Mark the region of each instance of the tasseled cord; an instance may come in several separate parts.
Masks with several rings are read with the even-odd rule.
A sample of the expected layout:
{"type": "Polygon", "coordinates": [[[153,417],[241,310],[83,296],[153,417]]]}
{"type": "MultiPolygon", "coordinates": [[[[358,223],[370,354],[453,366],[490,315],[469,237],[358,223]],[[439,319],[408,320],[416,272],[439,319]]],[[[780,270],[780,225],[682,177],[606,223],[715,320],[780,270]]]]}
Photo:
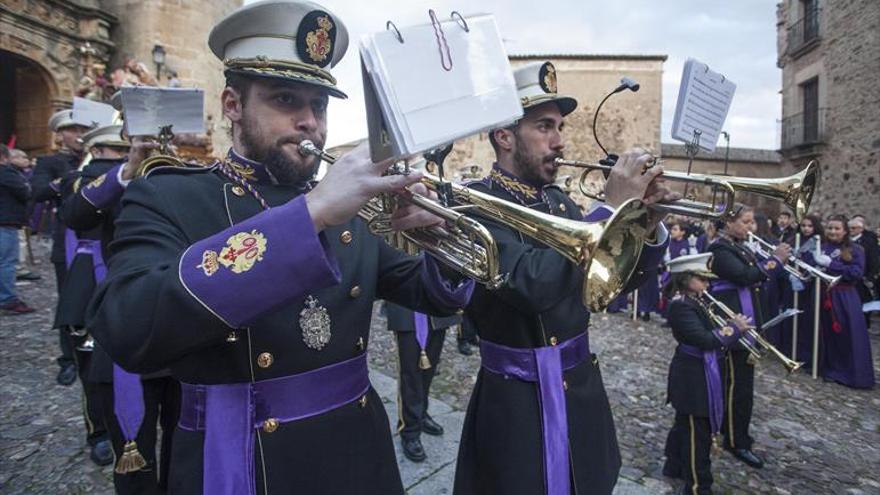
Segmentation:
{"type": "Polygon", "coordinates": [[[146,461],[142,455],[138,450],[137,445],[135,441],[128,441],[124,446],[124,450],[122,455],[119,459],[115,468],[115,472],[119,474],[125,474],[138,471],[145,467],[147,465],[146,461]]]}
{"type": "Polygon", "coordinates": [[[419,360],[419,369],[424,370],[431,369],[432,365],[425,351],[426,350],[421,350],[419,360]]]}

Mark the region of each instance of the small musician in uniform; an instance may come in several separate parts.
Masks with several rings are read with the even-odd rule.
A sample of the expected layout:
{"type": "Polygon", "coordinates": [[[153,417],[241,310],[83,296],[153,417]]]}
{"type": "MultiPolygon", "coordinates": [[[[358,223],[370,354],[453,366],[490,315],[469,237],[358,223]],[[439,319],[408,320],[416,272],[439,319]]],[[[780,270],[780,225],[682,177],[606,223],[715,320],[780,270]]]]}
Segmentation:
{"type": "Polygon", "coordinates": [[[444,428],[434,420],[428,412],[429,392],[440,358],[447,329],[461,322],[461,316],[435,317],[412,311],[392,303],[387,303],[386,308],[388,329],[395,332],[398,351],[398,430],[404,455],[413,462],[421,462],[428,458],[420,439],[420,433],[436,436],[444,434],[444,428]]]}
{"type": "Polygon", "coordinates": [[[740,315],[720,326],[712,315],[701,295],[709,288],[709,279],[717,278],[710,270],[712,254],[683,255],[667,264],[671,279],[665,289],[666,296],[670,301],[668,319],[674,337],[678,344],[669,368],[667,401],[672,404],[676,412],[674,424],[668,435],[665,448],[666,462],[663,469],[664,475],[685,480],[683,494],[710,494],[713,481],[711,471],[710,452],[714,436],[719,434],[723,417],[722,378],[720,368],[724,349],[737,341],[748,326],[747,317],[740,315]]]}
{"type": "MultiPolygon", "coordinates": [[[[182,387],[180,419],[174,435],[168,492],[190,494],[291,493],[403,495],[385,406],[369,382],[366,354],[374,299],[385,299],[427,314],[450,315],[468,303],[474,283],[446,269],[430,255],[408,256],[371,233],[366,223],[354,217],[369,199],[409,186],[414,192],[427,195],[420,173],[383,175],[391,163],[372,164],[366,144],[338,158],[319,184],[312,181],[319,164],[318,157],[299,152],[305,139],[323,148],[327,135],[327,108],[330,97],[345,98],[329,69],[340,61],[348,46],[348,33],[342,21],[321,5],[304,1],[270,0],[242,6],[218,23],[211,32],[208,45],[224,65],[227,85],[221,95],[223,113],[232,123],[232,146],[225,159],[205,168],[160,167],[127,185],[117,223],[107,279],[100,285],[91,306],[90,328],[114,361],[131,373],[149,373],[169,368],[182,387]]],[[[405,202],[390,219],[395,230],[442,225],[442,219],[405,202]]]]}
{"type": "MultiPolygon", "coordinates": [[[[713,255],[712,272],[718,276],[718,280],[712,283],[711,293],[736,313],[746,315],[759,330],[765,318],[764,310],[767,306],[766,293],[760,286],[767,280],[769,274],[776,275],[790,254],[790,247],[783,243],[778,244],[771,258],[761,262],[745,244],[754,222],[754,210],[738,203],[733,207],[733,216],[726,221],[717,241],[711,244],[708,249],[713,255]]],[[[765,462],[752,451],[753,438],[748,434],[752,414],[754,393],[754,365],[747,350],[739,344],[734,344],[725,357],[725,414],[722,430],[724,437],[724,448],[749,466],[760,468],[765,462]]]]}

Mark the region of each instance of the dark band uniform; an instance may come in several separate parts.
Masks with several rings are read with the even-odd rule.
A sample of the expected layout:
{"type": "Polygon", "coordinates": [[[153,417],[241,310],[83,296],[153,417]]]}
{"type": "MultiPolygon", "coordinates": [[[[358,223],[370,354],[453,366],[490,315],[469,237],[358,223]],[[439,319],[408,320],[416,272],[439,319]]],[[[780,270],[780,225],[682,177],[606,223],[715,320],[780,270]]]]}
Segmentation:
{"type": "MultiPolygon", "coordinates": [[[[382,298],[429,314],[452,314],[469,300],[473,283],[445,278],[431,257],[410,257],[390,247],[358,218],[316,234],[304,197],[311,184],[277,185],[263,165],[230,152],[226,160],[204,170],[156,169],[144,180],[135,180],[126,191],[111,250],[110,272],[93,302],[91,328],[114,360],[132,372],[149,372],[169,367],[182,386],[181,418],[173,444],[170,491],[174,493],[246,493],[403,494],[387,417],[379,396],[369,384],[365,356],[374,299],[382,298]]],[[[229,15],[213,30],[209,44],[232,73],[316,84],[340,95],[324,66],[339,61],[348,43],[342,22],[319,5],[305,2],[266,1],[248,5],[229,15]]]]}
{"type": "MultiPolygon", "coordinates": [[[[541,402],[538,384],[486,370],[487,347],[525,352],[530,356],[556,345],[576,342],[574,349],[582,351],[573,367],[566,369],[566,352],[562,355],[563,380],[556,393],[564,394],[564,407],[567,411],[567,438],[560,439],[569,453],[571,472],[558,473],[557,482],[565,485],[570,473],[572,493],[611,493],[621,464],[612,415],[602,381],[597,357],[588,353],[587,331],[590,315],[582,302],[582,272],[556,251],[489,218],[480,218],[498,243],[501,272],[508,278],[498,290],[489,291],[479,285],[466,311],[478,328],[483,363],[467,410],[457,464],[454,493],[458,495],[496,494],[515,495],[556,494],[545,478],[541,402]]],[[[546,213],[569,219],[583,220],[580,208],[559,188],[552,185],[539,189],[495,166],[488,178],[469,184],[472,189],[546,213]]],[[[564,116],[576,107],[576,100],[556,94],[555,68],[549,63],[531,64],[514,72],[525,108],[549,101],[557,101],[564,116]]],[[[665,244],[644,250],[639,270],[658,265],[666,248],[665,244]]],[[[590,221],[604,220],[611,213],[603,206],[587,216],[590,221]]],[[[626,290],[631,290],[643,282],[643,276],[634,276],[626,290]]]]}
{"type": "MultiPolygon", "coordinates": [[[[736,313],[752,317],[753,323],[760,329],[766,317],[765,309],[768,305],[765,292],[761,286],[768,278],[768,274],[776,276],[783,264],[775,258],[762,261],[758,260],[753,252],[741,242],[735,242],[726,236],[722,236],[709,246],[708,251],[713,254],[712,271],[720,280],[712,286],[711,293],[720,301],[736,313]],[[752,307],[752,314],[741,303],[739,290],[750,292],[747,298],[752,307]]],[[[753,408],[754,386],[754,366],[749,359],[749,353],[739,344],[733,345],[725,358],[725,416],[722,430],[724,437],[724,447],[730,449],[751,449],[753,440],[749,433],[749,426],[753,408]]]]}
{"type": "Polygon", "coordinates": [[[429,391],[439,363],[447,328],[461,323],[461,317],[457,315],[444,317],[427,316],[428,331],[425,348],[421,348],[417,338],[416,315],[413,311],[391,303],[386,304],[388,329],[395,332],[398,347],[399,369],[398,392],[398,404],[399,416],[397,428],[402,439],[418,438],[426,418],[431,417],[428,413],[429,391]],[[420,359],[423,349],[427,361],[420,359]]]}
{"type": "MultiPolygon", "coordinates": [[[[60,212],[65,224],[75,231],[79,240],[99,242],[100,258],[86,253],[77,254],[72,263],[64,299],[70,315],[83,327],[86,307],[96,288],[94,262],[109,259],[108,247],[114,236],[114,223],[121,209],[120,199],[125,189],[119,178],[122,160],[92,159],[82,171],[74,173],[70,179],[72,186],[65,196],[60,212]]],[[[114,487],[118,494],[158,493],[166,490],[173,434],[178,418],[180,393],[179,385],[166,370],[142,377],[144,419],[135,439],[138,452],[143,456],[146,465],[132,472],[121,473],[114,469],[114,487]],[[156,461],[157,423],[162,425],[161,464],[156,461]]],[[[84,381],[91,388],[95,388],[103,423],[109,433],[117,463],[124,457],[126,441],[115,412],[114,395],[114,364],[100,343],[96,343],[90,359],[88,374],[84,381]]],[[[91,143],[90,135],[95,134],[100,145],[127,146],[119,137],[121,125],[95,129],[83,138],[87,143],[91,143]]]]}
{"type": "MultiPolygon", "coordinates": [[[[69,173],[77,169],[81,160],[80,156],[68,150],[62,150],[57,153],[37,158],[36,164],[31,180],[34,202],[38,203],[46,201],[54,208],[59,208],[61,197],[61,182],[69,173]]],[[[61,303],[61,293],[67,271],[65,255],[65,235],[66,227],[61,219],[56,217],[52,234],[53,242],[50,257],[56,276],[56,288],[59,294],[57,305],[61,303]]],[[[62,355],[58,358],[58,362],[62,367],[74,364],[73,346],[67,330],[62,328],[57,319],[52,328],[59,328],[59,339],[62,355]]],[[[54,133],[64,128],[76,125],[73,119],[72,110],[62,110],[57,112],[50,118],[49,127],[54,133]]],[[[60,308],[56,306],[56,318],[60,308]]]]}
{"type": "MultiPolygon", "coordinates": [[[[710,454],[712,443],[712,406],[723,408],[720,386],[719,360],[723,359],[725,348],[736,342],[739,334],[730,327],[719,328],[710,317],[702,301],[688,295],[678,294],[670,301],[668,319],[674,337],[678,344],[669,368],[667,398],[676,411],[674,424],[668,435],[665,448],[666,462],[663,469],[665,475],[683,479],[685,483],[685,492],[689,494],[710,494],[713,481],[711,470],[710,454]],[[718,387],[715,396],[710,398],[707,372],[716,374],[711,378],[718,387]],[[706,359],[712,360],[712,368],[707,369],[706,359]]],[[[695,273],[706,278],[714,278],[713,274],[705,272],[710,253],[679,257],[669,263],[670,273],[695,273]]]]}

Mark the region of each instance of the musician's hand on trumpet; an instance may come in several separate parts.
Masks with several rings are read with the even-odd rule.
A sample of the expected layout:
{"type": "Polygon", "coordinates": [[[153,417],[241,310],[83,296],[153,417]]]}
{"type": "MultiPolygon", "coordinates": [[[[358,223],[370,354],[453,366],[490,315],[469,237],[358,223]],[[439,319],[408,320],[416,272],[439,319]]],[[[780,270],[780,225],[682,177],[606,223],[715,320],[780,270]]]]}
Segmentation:
{"type": "Polygon", "coordinates": [[[780,242],[773,251],[773,255],[777,258],[783,263],[790,258],[791,254],[791,246],[785,243],[780,242]]]}
{"type": "MultiPolygon", "coordinates": [[[[680,199],[680,194],[669,189],[662,179],[663,168],[659,166],[649,166],[655,157],[640,148],[634,148],[623,154],[611,170],[605,188],[605,198],[608,205],[616,208],[625,201],[634,198],[640,198],[648,205],[659,203],[666,203],[680,199]]],[[[655,209],[650,209],[648,218],[649,236],[652,236],[657,224],[665,218],[666,213],[655,209]]]]}
{"type": "Polygon", "coordinates": [[[438,197],[436,193],[430,190],[422,183],[416,183],[403,190],[397,191],[400,195],[398,201],[398,206],[392,214],[391,219],[391,227],[395,230],[409,230],[414,228],[431,226],[444,224],[444,220],[421,207],[417,206],[406,200],[411,194],[416,194],[436,201],[438,197]]]}
{"type": "Polygon", "coordinates": [[[744,315],[740,314],[734,314],[728,321],[731,326],[732,326],[742,334],[748,333],[748,330],[752,327],[750,323],[750,318],[744,315]]]}
{"type": "MultiPolygon", "coordinates": [[[[339,225],[354,217],[366,202],[381,193],[396,192],[421,180],[421,173],[414,171],[408,174],[384,174],[392,164],[393,159],[374,164],[370,158],[368,143],[363,143],[350,152],[338,158],[318,185],[306,195],[307,205],[317,232],[331,226],[339,225]]],[[[437,224],[437,218],[432,215],[428,218],[404,211],[399,219],[400,223],[410,228],[437,224]]]]}
{"type": "Polygon", "coordinates": [[[141,136],[134,136],[130,138],[131,144],[128,154],[127,161],[123,167],[121,175],[123,180],[131,180],[135,178],[142,162],[147,158],[160,149],[160,144],[154,140],[141,136]]]}

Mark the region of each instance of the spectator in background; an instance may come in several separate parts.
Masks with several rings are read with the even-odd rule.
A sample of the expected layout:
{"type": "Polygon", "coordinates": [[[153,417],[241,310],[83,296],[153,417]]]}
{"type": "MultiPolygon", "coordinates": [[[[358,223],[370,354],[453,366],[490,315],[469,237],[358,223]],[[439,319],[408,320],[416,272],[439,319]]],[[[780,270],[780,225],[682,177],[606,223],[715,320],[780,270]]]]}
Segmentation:
{"type": "MultiPolygon", "coordinates": [[[[880,271],[880,247],[875,240],[866,234],[864,219],[855,217],[848,222],[848,228],[850,239],[853,243],[860,245],[863,249],[865,254],[865,269],[861,281],[855,284],[857,289],[862,303],[868,302],[878,298],[875,285],[878,274],[880,271]]],[[[866,324],[870,328],[870,313],[865,313],[866,324]]]]}
{"type": "Polygon", "coordinates": [[[787,211],[783,211],[778,214],[776,221],[776,225],[774,229],[774,235],[779,242],[784,242],[789,245],[793,246],[795,241],[795,234],[797,231],[796,225],[792,225],[792,215],[787,211]]]}
{"type": "Polygon", "coordinates": [[[15,289],[15,268],[18,261],[19,247],[18,230],[25,225],[27,218],[27,203],[31,196],[31,188],[22,171],[19,167],[21,160],[12,161],[10,150],[4,145],[0,145],[0,310],[7,314],[24,314],[36,311],[18,298],[15,289]]]}
{"type": "MultiPolygon", "coordinates": [[[[28,259],[26,255],[28,251],[29,238],[26,232],[27,225],[18,231],[20,248],[19,251],[19,258],[16,273],[16,280],[27,280],[31,281],[41,279],[41,276],[31,271],[27,263],[28,259]]],[[[29,181],[32,170],[32,163],[25,151],[18,149],[10,149],[10,163],[21,172],[25,179],[29,181]]],[[[31,207],[30,201],[27,206],[26,216],[30,214],[31,207]]]]}

